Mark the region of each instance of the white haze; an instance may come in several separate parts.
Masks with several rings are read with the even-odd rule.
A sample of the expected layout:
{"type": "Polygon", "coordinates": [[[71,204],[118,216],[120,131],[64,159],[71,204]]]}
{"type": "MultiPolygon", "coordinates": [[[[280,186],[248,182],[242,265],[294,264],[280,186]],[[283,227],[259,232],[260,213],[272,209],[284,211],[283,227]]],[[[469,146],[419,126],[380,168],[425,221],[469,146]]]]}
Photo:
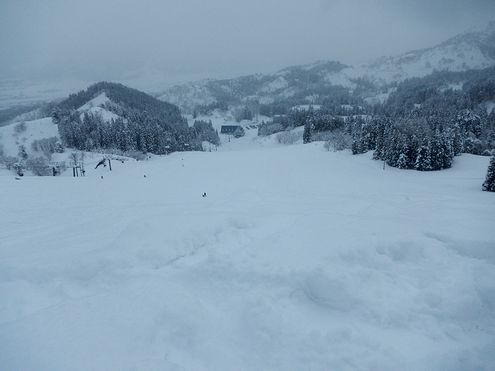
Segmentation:
{"type": "Polygon", "coordinates": [[[430,46],[458,33],[476,27],[483,27],[495,12],[495,2],[490,0],[361,0],[283,0],[260,0],[242,1],[220,0],[89,0],[83,1],[61,0],[1,0],[0,5],[0,79],[41,80],[49,81],[74,79],[79,81],[116,80],[145,80],[163,83],[210,77],[226,77],[244,73],[269,72],[290,65],[308,63],[318,60],[336,60],[350,64],[360,63],[377,57],[430,46]]]}

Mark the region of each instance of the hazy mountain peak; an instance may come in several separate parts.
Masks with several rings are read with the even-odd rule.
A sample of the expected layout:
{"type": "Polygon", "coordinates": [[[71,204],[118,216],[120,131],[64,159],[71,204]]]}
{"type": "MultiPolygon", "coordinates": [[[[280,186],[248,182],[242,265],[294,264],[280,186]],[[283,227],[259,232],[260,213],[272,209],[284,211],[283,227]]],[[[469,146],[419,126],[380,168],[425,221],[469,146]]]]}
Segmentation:
{"type": "Polygon", "coordinates": [[[387,84],[396,81],[401,81],[407,78],[425,76],[435,71],[450,71],[455,72],[473,69],[483,69],[495,65],[495,21],[482,30],[466,32],[455,36],[433,47],[411,51],[395,56],[381,58],[359,67],[359,73],[377,84],[387,84]]]}
{"type": "Polygon", "coordinates": [[[268,103],[297,96],[303,96],[305,92],[339,86],[348,89],[355,89],[360,82],[366,84],[366,89],[373,85],[377,90],[412,77],[424,77],[436,71],[449,71],[454,72],[483,69],[495,65],[495,22],[492,22],[483,29],[466,32],[451,38],[433,47],[411,51],[395,56],[386,56],[359,66],[348,66],[336,61],[319,61],[308,64],[284,68],[273,74],[247,76],[226,80],[206,80],[173,87],[162,94],[159,99],[172,102],[189,111],[197,105],[210,105],[216,102],[237,103],[253,99],[263,103],[268,103]]]}

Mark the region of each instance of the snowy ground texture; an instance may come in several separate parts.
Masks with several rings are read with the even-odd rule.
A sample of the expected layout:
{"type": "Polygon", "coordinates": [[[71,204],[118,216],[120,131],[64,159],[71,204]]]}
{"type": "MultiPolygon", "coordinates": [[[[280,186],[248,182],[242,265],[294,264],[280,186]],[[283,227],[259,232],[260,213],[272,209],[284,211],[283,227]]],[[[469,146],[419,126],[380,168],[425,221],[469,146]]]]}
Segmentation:
{"type": "Polygon", "coordinates": [[[0,176],[0,370],[491,370],[495,369],[495,195],[479,191],[489,159],[467,155],[457,159],[453,170],[425,173],[382,168],[382,164],[371,160],[369,155],[325,152],[320,144],[205,153],[182,153],[143,162],[113,163],[113,173],[106,168],[89,171],[87,178],[55,177],[14,179],[11,175],[0,176]]]}

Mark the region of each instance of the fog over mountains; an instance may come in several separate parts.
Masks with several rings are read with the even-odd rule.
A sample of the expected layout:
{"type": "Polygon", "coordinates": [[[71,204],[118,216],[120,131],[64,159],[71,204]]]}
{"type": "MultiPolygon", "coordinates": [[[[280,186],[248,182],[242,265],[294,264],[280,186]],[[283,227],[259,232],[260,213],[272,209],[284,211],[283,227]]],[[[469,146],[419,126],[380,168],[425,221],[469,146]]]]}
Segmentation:
{"type": "MultiPolygon", "coordinates": [[[[350,66],[337,62],[321,61],[310,64],[285,68],[273,74],[259,74],[224,80],[205,80],[172,87],[160,95],[160,99],[174,103],[187,110],[199,104],[205,105],[226,99],[244,101],[257,100],[261,103],[272,103],[278,99],[293,97],[305,91],[310,95],[312,89],[316,95],[319,90],[334,86],[339,86],[353,91],[361,89],[364,96],[372,101],[382,101],[388,96],[387,92],[397,83],[409,78],[426,76],[436,71],[447,71],[456,72],[483,69],[495,65],[495,22],[491,22],[485,29],[460,34],[430,48],[415,50],[395,56],[383,57],[361,65],[350,66]]],[[[316,97],[308,97],[308,103],[316,97]]]]}
{"type": "Polygon", "coordinates": [[[200,0],[143,0],[141,7],[131,0],[79,1],[49,0],[42,2],[31,0],[5,0],[0,3],[0,108],[43,100],[59,99],[99,81],[118,82],[151,93],[162,92],[172,85],[206,78],[225,79],[256,73],[271,73],[287,66],[309,64],[319,60],[336,61],[355,67],[384,56],[400,55],[409,51],[434,46],[455,35],[485,26],[495,15],[495,1],[484,0],[309,0],[302,3],[298,0],[257,0],[236,3],[226,0],[214,0],[207,2],[200,0]]]}

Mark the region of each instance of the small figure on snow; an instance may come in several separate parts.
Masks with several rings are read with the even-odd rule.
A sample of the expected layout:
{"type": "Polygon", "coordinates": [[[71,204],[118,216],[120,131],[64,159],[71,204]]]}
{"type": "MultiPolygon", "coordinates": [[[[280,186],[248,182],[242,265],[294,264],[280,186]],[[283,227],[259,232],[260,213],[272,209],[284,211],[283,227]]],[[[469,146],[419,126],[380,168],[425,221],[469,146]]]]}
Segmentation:
{"type": "Polygon", "coordinates": [[[207,193],[205,191],[202,195],[203,198],[207,197],[207,193]]]}

